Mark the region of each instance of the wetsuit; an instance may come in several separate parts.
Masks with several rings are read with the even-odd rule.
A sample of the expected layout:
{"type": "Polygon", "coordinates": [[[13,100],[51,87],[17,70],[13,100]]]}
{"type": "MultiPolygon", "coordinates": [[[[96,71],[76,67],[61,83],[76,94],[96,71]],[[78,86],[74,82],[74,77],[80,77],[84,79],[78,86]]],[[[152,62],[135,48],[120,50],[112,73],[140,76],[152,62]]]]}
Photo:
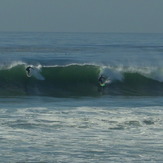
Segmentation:
{"type": "Polygon", "coordinates": [[[101,76],[100,77],[98,80],[101,87],[102,86],[103,86],[105,81],[105,77],[101,76]]]}
{"type": "Polygon", "coordinates": [[[31,69],[34,69],[30,66],[26,68],[26,70],[29,76],[31,69]]]}

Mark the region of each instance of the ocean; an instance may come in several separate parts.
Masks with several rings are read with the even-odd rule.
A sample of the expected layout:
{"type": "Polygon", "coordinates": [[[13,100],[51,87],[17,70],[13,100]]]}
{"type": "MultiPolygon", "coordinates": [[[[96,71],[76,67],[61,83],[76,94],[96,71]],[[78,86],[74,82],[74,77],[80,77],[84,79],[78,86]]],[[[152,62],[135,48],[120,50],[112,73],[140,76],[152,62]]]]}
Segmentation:
{"type": "Polygon", "coordinates": [[[153,162],[163,162],[163,34],[153,34],[143,33],[139,34],[127,33],[48,33],[26,32],[0,32],[0,162],[5,163],[22,163],[26,162],[33,163],[96,163],[153,162]],[[109,82],[104,86],[100,86],[98,79],[102,74],[109,82]],[[25,72],[28,66],[32,67],[30,76],[25,72]]]}

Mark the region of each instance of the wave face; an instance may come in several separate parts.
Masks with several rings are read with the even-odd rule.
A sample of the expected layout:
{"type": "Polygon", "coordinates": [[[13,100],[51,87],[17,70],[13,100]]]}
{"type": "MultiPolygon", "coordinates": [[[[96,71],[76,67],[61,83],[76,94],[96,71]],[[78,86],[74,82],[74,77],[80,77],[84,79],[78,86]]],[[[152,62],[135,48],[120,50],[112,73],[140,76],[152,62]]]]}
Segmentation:
{"type": "Polygon", "coordinates": [[[158,96],[163,95],[163,83],[159,81],[146,77],[141,74],[137,73],[124,73],[123,77],[123,81],[116,81],[111,84],[107,91],[107,93],[109,93],[113,95],[117,95],[136,96],[158,96]]]}
{"type": "Polygon", "coordinates": [[[96,95],[97,90],[96,86],[99,73],[99,67],[92,65],[71,65],[63,66],[39,67],[40,66],[34,68],[36,69],[32,72],[32,77],[27,77],[25,69],[27,67],[24,65],[18,65],[13,67],[5,69],[1,69],[0,72],[0,95],[2,96],[7,95],[11,96],[16,95],[37,95],[62,97],[69,96],[87,96],[85,95],[91,96],[96,95]]]}
{"type": "Polygon", "coordinates": [[[112,95],[135,96],[158,96],[163,95],[163,81],[161,75],[160,75],[162,71],[159,69],[143,69],[137,68],[133,69],[124,67],[125,68],[115,67],[104,67],[96,65],[82,64],[84,65],[76,64],[61,66],[35,66],[31,77],[27,77],[25,69],[26,69],[27,65],[22,63],[21,65],[20,63],[7,67],[7,68],[1,67],[0,74],[0,96],[19,96],[23,95],[28,96],[41,96],[67,97],[80,96],[89,96],[112,95]],[[100,87],[98,84],[98,79],[101,73],[107,78],[112,82],[105,87],[100,87]]]}

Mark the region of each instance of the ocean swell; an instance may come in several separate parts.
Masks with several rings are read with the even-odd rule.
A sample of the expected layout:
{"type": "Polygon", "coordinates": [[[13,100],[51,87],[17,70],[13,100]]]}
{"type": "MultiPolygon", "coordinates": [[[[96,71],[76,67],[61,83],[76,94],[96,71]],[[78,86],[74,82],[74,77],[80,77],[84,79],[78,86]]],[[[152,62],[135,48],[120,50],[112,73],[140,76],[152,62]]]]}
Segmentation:
{"type": "Polygon", "coordinates": [[[6,66],[1,66],[0,73],[0,96],[47,96],[62,97],[85,96],[91,96],[112,95],[135,96],[163,96],[163,83],[162,72],[163,72],[161,68],[147,68],[123,67],[113,66],[115,67],[108,66],[104,66],[89,64],[74,64],[62,66],[56,65],[49,66],[37,65],[38,66],[31,65],[34,69],[31,77],[27,77],[25,68],[29,65],[19,62],[14,64],[6,66]],[[104,87],[100,87],[98,83],[98,77],[102,74],[108,79],[112,82],[104,87]]]}

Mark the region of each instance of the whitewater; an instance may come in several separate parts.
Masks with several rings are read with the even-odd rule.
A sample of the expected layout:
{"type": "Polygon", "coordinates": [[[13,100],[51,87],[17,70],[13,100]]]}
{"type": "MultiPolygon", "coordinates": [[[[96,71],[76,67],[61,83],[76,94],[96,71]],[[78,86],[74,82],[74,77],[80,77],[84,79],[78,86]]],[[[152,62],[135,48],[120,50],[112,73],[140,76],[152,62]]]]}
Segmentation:
{"type": "Polygon", "coordinates": [[[163,34],[92,33],[58,33],[0,32],[0,136],[0,160],[5,163],[34,162],[55,162],[62,163],[75,162],[79,163],[84,162],[88,163],[95,162],[99,163],[112,162],[163,162],[163,134],[162,130],[163,122],[163,61],[163,34]],[[101,75],[111,82],[104,87],[100,87],[98,80],[101,75]],[[31,77],[27,76],[26,68],[31,65],[33,68],[31,77]]]}

